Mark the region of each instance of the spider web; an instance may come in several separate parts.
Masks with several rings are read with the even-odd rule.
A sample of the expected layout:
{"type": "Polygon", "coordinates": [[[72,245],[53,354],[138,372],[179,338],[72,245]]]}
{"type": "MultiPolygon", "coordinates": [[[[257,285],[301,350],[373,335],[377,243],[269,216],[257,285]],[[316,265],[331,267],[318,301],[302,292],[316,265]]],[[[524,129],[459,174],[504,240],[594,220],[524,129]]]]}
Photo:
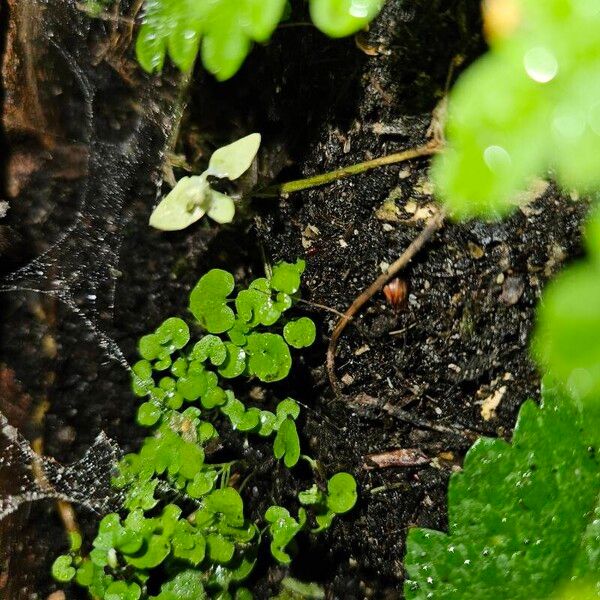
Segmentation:
{"type": "MultiPolygon", "coordinates": [[[[95,64],[98,59],[94,54],[93,42],[103,32],[107,36],[106,25],[88,17],[77,3],[67,0],[52,0],[33,12],[39,18],[43,13],[42,40],[35,40],[36,44],[43,43],[53,56],[57,79],[67,72],[78,89],[71,95],[82,104],[73,108],[74,117],[82,123],[77,140],[67,140],[82,149],[87,176],[80,181],[79,200],[74,222],[66,228],[57,241],[41,255],[0,282],[0,292],[30,291],[55,297],[68,306],[89,327],[108,356],[129,367],[122,351],[106,329],[113,312],[120,251],[123,236],[124,208],[126,201],[136,192],[133,188],[143,166],[150,164],[154,169],[145,178],[153,178],[156,185],[160,182],[160,167],[165,146],[179,112],[179,104],[174,96],[175,89],[148,78],[140,79],[140,69],[123,75],[137,78],[124,86],[115,68],[131,69],[131,62],[123,57],[113,58],[112,63],[95,64]]],[[[37,57],[47,60],[47,54],[36,52],[37,57]]],[[[25,0],[26,4],[35,5],[35,0],[25,0]]]]}
{"type": "MultiPolygon", "coordinates": [[[[49,141],[50,154],[58,156],[60,148],[68,148],[80,174],[74,183],[76,204],[59,207],[70,218],[51,244],[41,254],[0,280],[0,292],[16,294],[34,293],[56,298],[70,309],[92,334],[106,356],[129,368],[123,352],[111,333],[120,255],[129,206],[138,196],[158,195],[164,152],[181,114],[181,82],[176,74],[155,78],[146,77],[131,58],[127,43],[119,45],[130,21],[112,13],[112,22],[90,18],[79,3],[72,0],[20,0],[10,6],[23,31],[16,70],[23,62],[28,93],[40,92],[35,104],[44,108],[55,95],[54,106],[60,107],[29,127],[49,141]]],[[[71,465],[63,466],[51,458],[42,458],[33,451],[26,438],[0,413],[0,520],[14,512],[23,504],[46,498],[58,498],[79,504],[102,515],[118,506],[119,496],[110,486],[111,471],[120,454],[119,447],[101,432],[82,458],[71,465]]]]}
{"type": "Polygon", "coordinates": [[[99,514],[105,514],[118,508],[122,497],[111,486],[110,479],[113,468],[120,455],[119,447],[103,433],[99,434],[94,443],[81,459],[68,466],[61,465],[51,458],[41,457],[34,452],[25,438],[0,414],[0,520],[16,511],[23,504],[49,498],[59,499],[81,505],[99,514]]]}

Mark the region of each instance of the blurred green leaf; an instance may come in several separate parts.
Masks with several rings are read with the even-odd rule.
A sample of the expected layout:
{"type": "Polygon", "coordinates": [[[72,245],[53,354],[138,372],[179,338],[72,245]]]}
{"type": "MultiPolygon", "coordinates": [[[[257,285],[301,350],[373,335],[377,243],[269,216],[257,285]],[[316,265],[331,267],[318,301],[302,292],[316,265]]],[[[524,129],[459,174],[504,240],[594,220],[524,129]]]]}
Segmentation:
{"type": "MultiPolygon", "coordinates": [[[[190,71],[200,50],[203,64],[220,81],[228,79],[237,72],[250,50],[253,42],[267,42],[279,22],[286,18],[287,0],[213,0],[209,2],[199,2],[192,0],[147,0],[145,4],[145,17],[136,42],[136,52],[139,63],[149,73],[163,70],[166,53],[182,71],[190,71]]],[[[340,37],[353,34],[363,28],[376,16],[383,5],[384,0],[310,0],[311,15],[316,26],[332,37],[340,37]]]]}
{"type": "Polygon", "coordinates": [[[438,194],[448,205],[453,215],[459,217],[506,215],[518,202],[518,193],[524,191],[531,180],[553,168],[562,185],[587,190],[600,186],[600,171],[596,165],[600,150],[600,73],[597,67],[600,56],[600,12],[588,0],[554,0],[550,4],[529,0],[516,0],[515,10],[520,12],[520,27],[511,35],[493,42],[491,50],[464,73],[450,94],[447,134],[448,149],[434,160],[433,177],[438,194]]]}
{"type": "Polygon", "coordinates": [[[310,11],[313,22],[321,31],[334,38],[351,35],[364,28],[379,12],[383,6],[384,0],[333,0],[310,0],[310,11]]]}
{"type": "Polygon", "coordinates": [[[567,269],[548,285],[544,293],[544,297],[538,308],[536,329],[534,335],[532,348],[534,355],[545,367],[567,384],[574,395],[581,399],[592,398],[597,399],[600,392],[600,268],[595,264],[584,262],[567,269]]]}

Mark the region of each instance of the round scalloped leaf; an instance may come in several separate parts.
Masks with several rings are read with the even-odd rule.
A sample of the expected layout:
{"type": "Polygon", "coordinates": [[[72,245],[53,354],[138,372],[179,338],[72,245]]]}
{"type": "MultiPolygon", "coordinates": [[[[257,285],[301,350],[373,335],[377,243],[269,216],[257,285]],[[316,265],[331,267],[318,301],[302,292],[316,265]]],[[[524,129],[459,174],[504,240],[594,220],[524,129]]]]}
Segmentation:
{"type": "Polygon", "coordinates": [[[275,290],[290,295],[296,294],[300,286],[301,276],[305,268],[305,261],[300,259],[293,263],[281,262],[273,267],[272,274],[270,281],[270,286],[275,290]]]}
{"type": "Polygon", "coordinates": [[[260,411],[260,421],[259,419],[260,427],[258,433],[260,436],[265,437],[270,436],[276,428],[276,417],[271,411],[260,411]]]}
{"type": "Polygon", "coordinates": [[[329,36],[335,38],[349,36],[363,29],[379,12],[384,4],[384,0],[333,0],[310,0],[310,12],[313,23],[323,32],[329,36]]]}
{"type": "Polygon", "coordinates": [[[77,584],[83,587],[89,587],[92,583],[94,576],[95,569],[94,565],[91,561],[86,559],[82,562],[78,568],[76,573],[75,580],[77,584]]]}
{"type": "Polygon", "coordinates": [[[66,583],[70,581],[75,577],[76,571],[72,564],[72,557],[68,555],[62,555],[57,557],[52,566],[51,570],[53,578],[60,583],[66,583]]]}
{"type": "Polygon", "coordinates": [[[318,484],[313,484],[311,487],[298,493],[298,498],[301,504],[306,505],[314,505],[322,503],[324,499],[324,495],[317,485],[318,484]]]}
{"type": "Polygon", "coordinates": [[[200,498],[211,492],[214,486],[218,474],[214,471],[203,471],[196,474],[193,480],[187,484],[186,491],[193,498],[200,498]]]}
{"type": "Polygon", "coordinates": [[[244,411],[237,423],[237,429],[244,432],[248,431],[252,431],[258,427],[260,423],[261,413],[260,409],[252,407],[244,411]]]}
{"type": "Polygon", "coordinates": [[[124,581],[113,581],[107,588],[104,596],[104,600],[138,600],[141,596],[141,589],[137,583],[131,583],[129,584],[124,581]]]}
{"type": "Polygon", "coordinates": [[[154,381],[152,377],[152,364],[146,360],[140,360],[133,365],[132,370],[132,389],[135,395],[139,397],[142,397],[148,394],[154,386],[154,381]]]}
{"type": "Polygon", "coordinates": [[[169,540],[166,536],[158,535],[151,535],[147,541],[144,553],[138,556],[125,556],[126,562],[139,569],[150,569],[156,567],[163,562],[170,552],[170,544],[169,540]]]}
{"type": "Polygon", "coordinates": [[[171,191],[159,204],[154,210],[149,221],[150,226],[163,231],[175,231],[184,229],[200,219],[206,212],[209,207],[207,193],[209,187],[205,174],[200,176],[182,177],[171,191]]]}
{"type": "Polygon", "coordinates": [[[177,317],[171,317],[164,321],[156,330],[156,335],[161,344],[167,346],[171,352],[177,349],[182,349],[188,342],[190,338],[190,333],[188,325],[181,319],[177,317]]]}
{"type": "Polygon", "coordinates": [[[209,410],[214,408],[218,406],[222,406],[227,401],[227,397],[224,390],[217,386],[218,387],[209,388],[209,390],[202,396],[201,401],[203,407],[209,410]]]}
{"type": "Polygon", "coordinates": [[[222,178],[226,178],[233,180],[238,178],[249,169],[258,151],[261,141],[261,135],[257,133],[253,133],[238,140],[215,151],[212,155],[209,163],[208,172],[212,175],[222,178]]]}
{"type": "Polygon", "coordinates": [[[333,512],[337,514],[341,514],[347,512],[353,508],[357,499],[357,486],[354,477],[348,473],[341,472],[334,475],[329,479],[327,487],[328,488],[327,503],[328,508],[333,512]]]}
{"type": "Polygon", "coordinates": [[[235,345],[240,346],[244,346],[247,341],[247,335],[250,330],[250,326],[246,323],[239,317],[235,319],[234,324],[232,328],[228,330],[227,334],[229,338],[235,345]]]}
{"type": "Polygon", "coordinates": [[[185,400],[190,401],[195,401],[207,392],[207,379],[205,373],[188,373],[188,375],[179,379],[177,383],[177,392],[182,395],[185,400]]]}
{"type": "Polygon", "coordinates": [[[160,407],[155,405],[151,402],[144,402],[138,409],[137,416],[137,420],[139,424],[143,426],[150,427],[156,424],[159,420],[161,416],[162,412],[160,407]]]}
{"type": "Polygon", "coordinates": [[[271,291],[265,279],[256,281],[265,281],[264,287],[259,287],[251,285],[249,289],[241,291],[236,298],[236,307],[239,317],[244,321],[252,328],[260,324],[267,326],[273,325],[279,318],[282,312],[276,306],[271,296],[271,291]]]}
{"type": "Polygon", "coordinates": [[[206,540],[208,548],[208,554],[211,560],[223,564],[228,563],[233,557],[235,550],[235,545],[220,534],[211,534],[207,536],[206,540]]]}
{"type": "Polygon", "coordinates": [[[194,360],[198,360],[204,363],[208,358],[212,364],[216,366],[220,366],[225,361],[227,354],[225,346],[223,342],[219,337],[210,334],[205,336],[195,344],[189,358],[194,360]]]}
{"type": "Polygon", "coordinates": [[[294,321],[291,321],[286,324],[283,331],[286,342],[294,348],[302,348],[310,346],[314,343],[316,336],[316,328],[314,323],[309,317],[302,317],[294,321]]]}
{"type": "Polygon", "coordinates": [[[300,413],[300,407],[294,399],[290,398],[286,398],[278,403],[276,410],[276,416],[275,429],[278,429],[285,419],[289,416],[296,421],[300,413]]]}
{"type": "Polygon", "coordinates": [[[117,537],[115,544],[115,548],[122,552],[124,554],[134,554],[138,552],[144,543],[144,537],[139,532],[128,529],[124,529],[117,537]]]}
{"type": "Polygon", "coordinates": [[[274,301],[274,305],[276,309],[282,313],[288,310],[292,306],[293,302],[291,296],[283,292],[278,292],[276,296],[276,300],[274,301]]]}
{"type": "Polygon", "coordinates": [[[202,448],[196,444],[191,442],[185,444],[180,451],[181,465],[179,473],[188,480],[193,480],[200,471],[204,462],[204,452],[202,448]]]}
{"type": "Polygon", "coordinates": [[[214,438],[218,437],[218,433],[216,429],[212,423],[206,421],[202,421],[198,426],[197,431],[198,438],[200,442],[204,444],[214,438]]]}
{"type": "Polygon", "coordinates": [[[173,579],[162,585],[160,596],[156,599],[165,600],[203,600],[206,596],[202,579],[203,575],[201,571],[191,570],[185,570],[177,574],[173,579]]]}
{"type": "Polygon", "coordinates": [[[243,501],[240,495],[234,488],[226,487],[226,488],[215,490],[206,498],[205,505],[206,509],[213,513],[217,513],[221,514],[228,524],[234,527],[242,527],[244,524],[243,501]]]}
{"type": "Polygon", "coordinates": [[[234,378],[242,374],[246,367],[246,353],[243,348],[240,348],[234,344],[229,342],[225,342],[224,346],[226,353],[226,358],[219,368],[218,371],[221,376],[228,379],[234,378]]]}
{"type": "Polygon", "coordinates": [[[288,346],[280,335],[268,333],[255,334],[248,336],[246,349],[249,356],[248,365],[250,372],[263,381],[268,382],[277,381],[286,377],[290,370],[292,362],[290,352],[288,346]]]}
{"type": "Polygon", "coordinates": [[[187,372],[188,368],[188,360],[184,357],[178,357],[172,364],[171,368],[171,372],[175,377],[179,378],[185,376],[187,372]]]}
{"type": "Polygon", "coordinates": [[[138,351],[141,357],[149,361],[157,359],[162,350],[162,346],[157,335],[153,334],[142,336],[138,343],[138,351]]]}
{"type": "Polygon", "coordinates": [[[221,269],[213,269],[202,277],[191,292],[189,308],[200,324],[211,333],[223,333],[232,327],[235,321],[234,311],[227,304],[226,299],[233,290],[235,285],[233,275],[221,269]]]}

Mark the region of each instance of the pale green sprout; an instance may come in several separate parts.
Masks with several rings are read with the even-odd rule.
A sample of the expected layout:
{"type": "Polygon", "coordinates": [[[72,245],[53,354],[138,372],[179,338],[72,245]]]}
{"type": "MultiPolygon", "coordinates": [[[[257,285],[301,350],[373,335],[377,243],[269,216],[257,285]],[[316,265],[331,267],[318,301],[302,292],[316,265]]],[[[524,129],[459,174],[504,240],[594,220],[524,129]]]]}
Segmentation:
{"type": "Polygon", "coordinates": [[[231,223],[235,215],[235,202],[230,196],[212,189],[208,180],[210,176],[233,181],[239,178],[251,167],[262,141],[259,133],[253,133],[215,151],[210,160],[207,170],[200,175],[182,177],[171,191],[159,204],[152,213],[149,223],[154,228],[165,231],[178,231],[186,228],[206,215],[218,223],[231,223]]]}

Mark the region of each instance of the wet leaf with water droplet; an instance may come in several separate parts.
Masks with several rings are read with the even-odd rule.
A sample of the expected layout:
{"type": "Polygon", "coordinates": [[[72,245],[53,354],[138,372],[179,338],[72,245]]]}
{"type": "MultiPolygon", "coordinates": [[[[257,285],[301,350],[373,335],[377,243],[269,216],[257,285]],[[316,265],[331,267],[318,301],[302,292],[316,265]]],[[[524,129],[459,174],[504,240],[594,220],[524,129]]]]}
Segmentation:
{"type": "Polygon", "coordinates": [[[540,408],[531,400],[522,406],[511,444],[499,439],[481,438],[471,449],[465,458],[463,471],[452,476],[449,491],[449,533],[415,528],[409,532],[405,562],[408,576],[404,591],[407,600],[444,599],[477,600],[488,598],[519,600],[550,598],[567,582],[600,585],[600,506],[598,493],[600,488],[600,430],[597,425],[600,411],[597,403],[581,406],[560,389],[546,381],[542,391],[543,404],[540,408]]]}

